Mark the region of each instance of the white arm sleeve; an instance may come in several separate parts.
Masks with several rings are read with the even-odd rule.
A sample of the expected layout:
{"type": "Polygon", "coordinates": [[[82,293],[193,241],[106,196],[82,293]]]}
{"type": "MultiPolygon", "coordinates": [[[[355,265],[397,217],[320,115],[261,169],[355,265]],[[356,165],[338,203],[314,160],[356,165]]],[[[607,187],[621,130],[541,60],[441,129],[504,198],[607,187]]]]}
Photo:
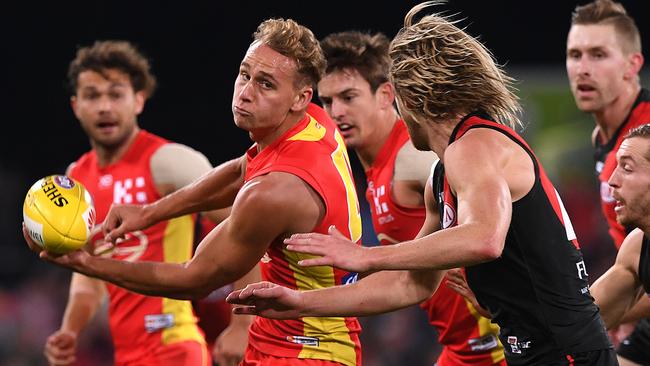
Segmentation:
{"type": "Polygon", "coordinates": [[[394,180],[401,180],[418,181],[424,187],[429,178],[432,166],[438,161],[438,157],[433,151],[418,151],[409,140],[400,150],[397,155],[395,162],[394,175],[394,180]]]}
{"type": "Polygon", "coordinates": [[[159,148],[152,156],[150,163],[151,172],[154,182],[157,186],[166,184],[170,184],[174,186],[176,190],[181,188],[191,183],[212,169],[212,166],[208,159],[201,153],[185,145],[174,143],[169,143],[159,148]]]}

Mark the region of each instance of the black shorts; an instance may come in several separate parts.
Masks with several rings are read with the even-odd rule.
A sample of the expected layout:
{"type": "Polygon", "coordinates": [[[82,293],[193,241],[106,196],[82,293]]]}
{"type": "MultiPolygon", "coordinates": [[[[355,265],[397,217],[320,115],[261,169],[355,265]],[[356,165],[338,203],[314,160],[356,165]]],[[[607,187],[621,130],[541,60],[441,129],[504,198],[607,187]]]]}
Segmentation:
{"type": "Polygon", "coordinates": [[[632,333],[624,340],[620,344],[617,350],[618,355],[630,361],[643,365],[650,365],[650,319],[646,318],[639,321],[636,325],[632,333]]]}
{"type": "Polygon", "coordinates": [[[578,353],[574,355],[567,356],[567,363],[563,363],[562,365],[571,366],[618,366],[618,363],[615,350],[612,348],[606,349],[586,352],[578,353]]]}

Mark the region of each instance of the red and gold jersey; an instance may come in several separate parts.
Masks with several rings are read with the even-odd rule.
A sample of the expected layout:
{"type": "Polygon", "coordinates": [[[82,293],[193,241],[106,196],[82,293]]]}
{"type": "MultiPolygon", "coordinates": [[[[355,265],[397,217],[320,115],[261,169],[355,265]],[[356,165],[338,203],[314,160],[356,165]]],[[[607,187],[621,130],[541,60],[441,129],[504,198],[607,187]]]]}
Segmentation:
{"type": "MultiPolygon", "coordinates": [[[[351,240],[358,242],[361,236],[361,220],[358,201],[345,145],[341,136],[334,124],[320,107],[310,103],[305,118],[267,147],[258,152],[256,144],[248,150],[245,182],[272,172],[286,172],[301,178],[320,195],[327,209],[324,218],[312,231],[327,234],[329,226],[334,225],[351,240]]],[[[360,365],[361,357],[359,338],[360,326],[356,318],[332,317],[305,317],[298,320],[274,320],[257,317],[250,329],[250,345],[261,352],[280,357],[329,360],[350,366],[360,365]]],[[[356,279],[356,274],[337,269],[330,266],[302,267],[296,263],[308,256],[298,253],[287,251],[282,241],[274,241],[269,247],[261,263],[262,279],[294,289],[305,290],[324,288],[351,282],[356,279]]]]}
{"type": "Polygon", "coordinates": [[[609,232],[618,250],[626,236],[632,228],[626,228],[617,222],[614,209],[616,205],[616,201],[612,195],[612,190],[608,182],[616,167],[616,154],[623,140],[630,130],[650,122],[650,91],[646,89],[642,89],[633,106],[629,115],[610,140],[606,143],[602,142],[600,136],[596,136],[595,145],[596,172],[600,182],[601,207],[609,227],[609,232]]]}
{"type": "Polygon", "coordinates": [[[366,171],[367,183],[366,198],[369,204],[373,223],[373,227],[381,244],[393,244],[403,241],[413,239],[418,233],[425,219],[425,212],[424,207],[407,207],[397,204],[393,199],[391,192],[396,158],[400,150],[410,139],[403,121],[399,120],[395,124],[387,140],[378,153],[374,162],[366,171]]]}
{"type": "MultiPolygon", "coordinates": [[[[503,347],[497,339],[499,328],[486,318],[480,316],[471,303],[446,286],[443,280],[435,294],[431,298],[420,305],[427,313],[429,321],[437,330],[439,343],[444,347],[437,364],[442,366],[449,365],[490,365],[499,364],[504,361],[503,347]]],[[[366,194],[371,210],[373,226],[381,244],[388,245],[413,239],[418,233],[424,222],[426,213],[424,207],[404,207],[395,202],[391,191],[396,157],[401,148],[410,140],[404,121],[399,120],[395,125],[391,133],[379,152],[373,164],[366,172],[368,187],[366,194]]]]}
{"type": "MultiPolygon", "coordinates": [[[[203,336],[196,324],[197,321],[190,302],[159,297],[144,296],[107,283],[109,298],[109,323],[115,348],[115,363],[126,363],[142,359],[162,345],[191,340],[204,343],[203,336]]],[[[94,150],[83,155],[72,168],[70,175],[81,182],[92,195],[97,214],[97,222],[102,223],[112,204],[143,204],[155,201],[160,197],[153,180],[150,169],[150,160],[155,151],[169,142],[145,131],[140,131],[134,142],[119,162],[104,167],[100,167],[94,150]]],[[[131,261],[153,261],[179,263],[189,260],[192,256],[194,232],[194,217],[184,216],[172,220],[160,222],[146,229],[128,234],[126,239],[118,242],[115,248],[106,255],[116,259],[131,261]]]]}

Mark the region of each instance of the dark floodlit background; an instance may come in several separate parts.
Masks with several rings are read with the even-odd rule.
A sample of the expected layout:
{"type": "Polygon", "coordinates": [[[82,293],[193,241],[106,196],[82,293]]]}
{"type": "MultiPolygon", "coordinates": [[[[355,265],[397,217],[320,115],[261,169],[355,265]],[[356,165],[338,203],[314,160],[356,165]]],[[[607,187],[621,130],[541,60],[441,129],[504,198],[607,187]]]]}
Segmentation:
{"type": "MultiPolygon", "coordinates": [[[[141,127],[204,152],[215,165],[242,154],[250,143],[247,134],[233,125],[230,109],[232,86],[240,61],[259,22],[270,17],[292,18],[311,28],[319,39],[332,32],[354,29],[383,32],[391,38],[401,26],[404,15],[417,1],[333,1],[316,2],[290,1],[243,2],[118,1],[14,2],[0,6],[0,114],[5,132],[0,135],[0,234],[3,240],[0,261],[0,365],[45,365],[41,354],[45,338],[59,326],[67,294],[69,273],[39,261],[23,242],[20,232],[22,200],[30,184],[43,176],[64,171],[67,166],[90,147],[71,111],[66,83],[67,66],[79,46],[91,44],[95,39],[124,39],[133,42],[151,59],[153,71],[158,76],[159,88],[140,118],[141,127]]],[[[573,7],[586,1],[549,1],[545,2],[453,0],[435,9],[455,16],[471,35],[478,36],[518,82],[519,93],[526,110],[524,135],[536,152],[560,192],[581,241],[592,282],[612,263],[615,254],[597,205],[598,194],[589,142],[593,121],[576,109],[568,86],[564,66],[566,37],[573,7]]],[[[388,315],[364,319],[364,357],[366,366],[411,365],[431,365],[439,350],[433,330],[427,326],[422,312],[415,307],[388,315]]],[[[81,336],[80,365],[111,365],[111,350],[104,315],[99,315],[81,336]]],[[[622,1],[638,22],[647,56],[650,27],[645,19],[650,7],[646,1],[622,1]]],[[[358,191],[366,189],[363,174],[355,160],[358,191]]],[[[365,226],[364,244],[375,244],[371,226],[365,226]]],[[[370,225],[361,193],[365,223],[370,225]]],[[[642,82],[649,78],[643,72],[642,82]]]]}

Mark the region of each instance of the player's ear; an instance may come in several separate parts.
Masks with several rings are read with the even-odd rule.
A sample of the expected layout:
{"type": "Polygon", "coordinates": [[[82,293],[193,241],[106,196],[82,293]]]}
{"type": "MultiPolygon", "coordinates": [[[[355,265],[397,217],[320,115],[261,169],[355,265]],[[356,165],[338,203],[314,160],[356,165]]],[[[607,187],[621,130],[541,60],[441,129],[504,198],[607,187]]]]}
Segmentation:
{"type": "Polygon", "coordinates": [[[312,86],[304,86],[299,90],[294,99],[294,102],[291,107],[291,111],[298,111],[306,109],[308,105],[311,101],[314,93],[312,86]]]}
{"type": "Polygon", "coordinates": [[[78,117],[77,110],[77,106],[78,106],[77,102],[77,98],[76,95],[72,95],[70,98],[70,104],[74,114],[78,117]]]}
{"type": "Polygon", "coordinates": [[[143,110],[146,99],[146,93],[143,91],[138,91],[137,93],[136,91],[134,95],[135,99],[135,111],[136,115],[139,115],[143,110]]]}
{"type": "Polygon", "coordinates": [[[628,64],[627,70],[624,75],[627,80],[638,75],[644,63],[644,58],[642,54],[637,52],[638,53],[633,53],[629,55],[628,64]]]}
{"type": "Polygon", "coordinates": [[[378,86],[377,91],[376,89],[375,95],[382,109],[389,108],[393,108],[395,99],[395,95],[394,86],[389,82],[384,82],[378,86]]]}

